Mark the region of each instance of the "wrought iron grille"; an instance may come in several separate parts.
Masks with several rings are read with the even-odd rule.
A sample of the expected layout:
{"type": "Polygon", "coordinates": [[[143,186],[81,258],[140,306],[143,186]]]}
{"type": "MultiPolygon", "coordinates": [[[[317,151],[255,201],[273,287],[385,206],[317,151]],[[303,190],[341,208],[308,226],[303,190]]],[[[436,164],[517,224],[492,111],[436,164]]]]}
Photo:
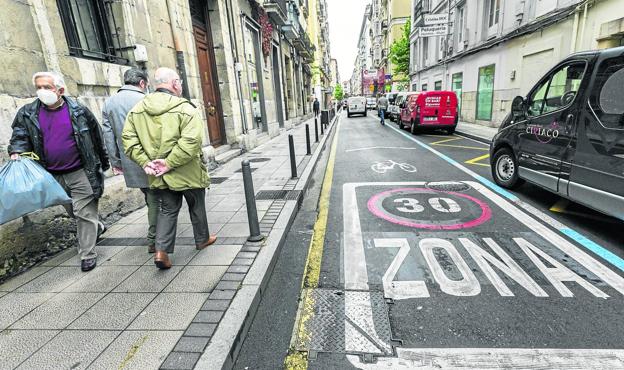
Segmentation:
{"type": "Polygon", "coordinates": [[[123,57],[123,51],[130,48],[123,47],[119,35],[120,30],[113,6],[118,1],[112,0],[57,0],[58,7],[69,48],[70,55],[81,57],[104,60],[115,63],[128,64],[128,59],[123,57]]]}

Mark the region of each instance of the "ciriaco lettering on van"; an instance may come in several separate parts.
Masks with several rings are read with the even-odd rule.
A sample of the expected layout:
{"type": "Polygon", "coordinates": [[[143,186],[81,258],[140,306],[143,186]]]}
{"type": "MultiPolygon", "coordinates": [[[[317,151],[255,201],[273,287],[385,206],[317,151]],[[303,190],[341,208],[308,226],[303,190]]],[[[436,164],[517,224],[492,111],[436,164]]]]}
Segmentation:
{"type": "Polygon", "coordinates": [[[560,133],[558,129],[559,127],[558,123],[555,121],[549,125],[545,127],[538,125],[529,124],[526,129],[526,133],[535,135],[537,140],[542,143],[549,143],[553,139],[559,138],[560,133]]]}

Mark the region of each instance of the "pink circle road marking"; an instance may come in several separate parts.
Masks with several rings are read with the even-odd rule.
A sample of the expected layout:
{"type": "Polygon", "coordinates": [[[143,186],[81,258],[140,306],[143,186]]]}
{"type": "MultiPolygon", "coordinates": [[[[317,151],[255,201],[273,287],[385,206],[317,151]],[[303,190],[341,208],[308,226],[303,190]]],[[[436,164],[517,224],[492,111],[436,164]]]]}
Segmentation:
{"type": "Polygon", "coordinates": [[[489,206],[481,200],[468,195],[455,192],[445,191],[438,191],[430,189],[416,188],[402,188],[385,191],[377,194],[370,198],[367,204],[369,211],[376,216],[392,223],[404,226],[409,227],[433,230],[455,230],[469,228],[477,226],[487,221],[491,218],[492,212],[489,206]],[[457,196],[475,202],[481,209],[481,215],[475,219],[461,224],[443,225],[435,225],[410,222],[397,219],[387,215],[380,209],[376,205],[380,198],[402,191],[443,193],[457,196]]]}

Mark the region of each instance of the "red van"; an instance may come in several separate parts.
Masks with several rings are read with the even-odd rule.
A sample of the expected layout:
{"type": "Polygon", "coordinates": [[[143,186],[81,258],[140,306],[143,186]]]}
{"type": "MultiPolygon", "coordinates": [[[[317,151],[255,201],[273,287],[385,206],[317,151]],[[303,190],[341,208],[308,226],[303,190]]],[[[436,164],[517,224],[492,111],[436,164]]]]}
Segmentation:
{"type": "Polygon", "coordinates": [[[410,93],[402,104],[399,125],[400,128],[406,127],[414,134],[419,132],[426,128],[446,130],[448,134],[454,133],[458,120],[458,114],[457,110],[458,102],[455,92],[451,91],[426,91],[410,93]]]}

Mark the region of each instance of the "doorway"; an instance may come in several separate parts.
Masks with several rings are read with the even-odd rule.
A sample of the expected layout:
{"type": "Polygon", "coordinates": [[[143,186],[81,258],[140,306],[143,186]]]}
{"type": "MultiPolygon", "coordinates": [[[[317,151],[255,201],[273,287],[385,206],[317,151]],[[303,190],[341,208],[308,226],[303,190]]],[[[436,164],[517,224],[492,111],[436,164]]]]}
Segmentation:
{"type": "Polygon", "coordinates": [[[190,0],[190,7],[193,26],[193,31],[197,54],[200,79],[200,83],[202,91],[209,136],[210,144],[215,147],[225,144],[225,131],[223,119],[223,113],[217,75],[212,36],[210,25],[208,20],[207,5],[205,2],[197,0],[190,0]]]}

